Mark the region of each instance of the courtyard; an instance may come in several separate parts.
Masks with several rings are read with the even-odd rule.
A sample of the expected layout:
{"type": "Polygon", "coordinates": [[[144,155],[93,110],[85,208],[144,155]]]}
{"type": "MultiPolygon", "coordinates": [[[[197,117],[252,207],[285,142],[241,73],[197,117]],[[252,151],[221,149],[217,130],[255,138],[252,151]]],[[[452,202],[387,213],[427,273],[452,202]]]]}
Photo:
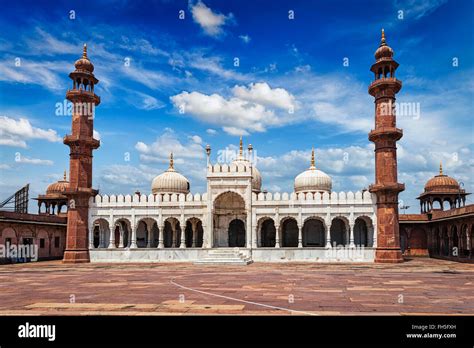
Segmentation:
{"type": "Polygon", "coordinates": [[[65,265],[58,261],[5,265],[0,266],[0,315],[474,315],[474,265],[427,258],[413,258],[402,264],[324,264],[302,263],[254,263],[247,266],[195,265],[188,263],[126,264],[95,264],[65,265]]]}

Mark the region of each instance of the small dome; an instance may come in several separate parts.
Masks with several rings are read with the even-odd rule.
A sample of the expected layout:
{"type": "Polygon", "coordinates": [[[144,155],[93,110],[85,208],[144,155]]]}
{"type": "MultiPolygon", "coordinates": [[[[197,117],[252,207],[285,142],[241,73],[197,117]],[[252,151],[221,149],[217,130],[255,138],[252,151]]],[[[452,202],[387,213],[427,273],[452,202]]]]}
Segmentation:
{"type": "Polygon", "coordinates": [[[456,192],[456,193],[460,191],[460,186],[458,182],[453,178],[443,174],[442,165],[440,163],[440,170],[439,174],[428,180],[424,188],[426,192],[456,192]]]}
{"type": "Polygon", "coordinates": [[[65,170],[63,179],[51,184],[47,187],[46,194],[49,195],[62,195],[69,186],[69,181],[66,180],[66,172],[65,170]]]}
{"type": "Polygon", "coordinates": [[[155,177],[152,182],[152,193],[181,193],[185,194],[189,193],[190,187],[189,181],[181,174],[177,172],[174,168],[173,153],[170,156],[170,167],[163,173],[155,177]]]}
{"type": "Polygon", "coordinates": [[[382,30],[382,37],[380,45],[378,49],[376,50],[375,55],[375,59],[378,60],[384,58],[392,58],[394,53],[392,48],[387,45],[386,42],[383,28],[382,30]]]}
{"type": "MultiPolygon", "coordinates": [[[[256,192],[260,192],[261,191],[262,179],[261,174],[258,169],[254,166],[252,166],[252,179],[251,181],[252,191],[256,192]]],[[[250,161],[243,156],[243,147],[242,136],[240,139],[239,150],[239,154],[237,158],[231,163],[236,164],[242,164],[249,167],[250,161]]],[[[249,151],[253,150],[252,145],[250,145],[249,143],[249,151]]]]}
{"type": "Polygon", "coordinates": [[[301,192],[326,192],[330,193],[332,189],[332,180],[329,175],[320,170],[317,170],[315,166],[314,153],[314,147],[312,151],[311,165],[309,169],[299,174],[295,179],[294,184],[294,188],[296,193],[301,192]]]}
{"type": "Polygon", "coordinates": [[[76,70],[80,70],[87,71],[92,73],[94,70],[94,66],[90,61],[87,55],[87,46],[88,45],[84,44],[83,52],[83,56],[75,62],[75,66],[76,70]]]}

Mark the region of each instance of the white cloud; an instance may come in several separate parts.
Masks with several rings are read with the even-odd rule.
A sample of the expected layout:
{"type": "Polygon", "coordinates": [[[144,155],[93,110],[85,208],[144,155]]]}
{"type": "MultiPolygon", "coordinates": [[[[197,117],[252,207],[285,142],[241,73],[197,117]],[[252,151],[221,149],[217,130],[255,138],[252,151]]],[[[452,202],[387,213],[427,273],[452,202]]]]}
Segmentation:
{"type": "Polygon", "coordinates": [[[209,129],[206,130],[206,133],[210,135],[216,135],[218,132],[214,129],[209,128],[209,129]]]}
{"type": "Polygon", "coordinates": [[[114,189],[126,187],[129,191],[150,186],[153,178],[159,173],[155,170],[151,170],[149,167],[141,165],[138,168],[134,166],[113,164],[107,166],[101,171],[100,180],[108,184],[110,188],[114,189]]]}
{"type": "Polygon", "coordinates": [[[244,43],[248,44],[251,40],[250,36],[246,35],[239,35],[239,37],[244,43]]]}
{"type": "Polygon", "coordinates": [[[204,56],[202,53],[198,52],[196,53],[192,53],[186,56],[186,61],[188,65],[192,68],[219,76],[221,78],[229,80],[244,81],[248,79],[248,77],[240,73],[233,70],[225,69],[222,65],[222,58],[215,56],[204,56]]]}
{"type": "Polygon", "coordinates": [[[148,88],[156,90],[157,89],[163,88],[163,86],[169,86],[177,82],[179,80],[174,77],[156,70],[151,70],[144,68],[140,66],[135,62],[131,61],[129,66],[122,65],[121,72],[128,78],[148,87],[148,88]]]}
{"type": "Polygon", "coordinates": [[[99,132],[95,129],[93,131],[93,138],[97,140],[101,140],[101,136],[99,132]]]}
{"type": "MultiPolygon", "coordinates": [[[[62,62],[58,61],[54,62],[50,62],[32,61],[25,58],[19,58],[20,66],[15,66],[16,62],[14,56],[0,61],[0,81],[4,81],[10,83],[35,84],[55,92],[63,91],[66,88],[61,77],[57,72],[64,70],[64,67],[70,65],[70,63],[62,62]]],[[[63,76],[68,76],[65,72],[63,76]]]]}
{"type": "Polygon", "coordinates": [[[419,19],[434,12],[437,8],[446,3],[449,0],[399,0],[394,3],[394,7],[398,10],[404,11],[406,17],[414,17],[415,19],[419,19]]]}
{"type": "Polygon", "coordinates": [[[276,88],[272,89],[267,83],[263,82],[259,83],[251,83],[248,87],[242,86],[235,86],[232,90],[234,95],[239,98],[244,100],[251,101],[255,103],[269,106],[273,106],[285,110],[296,109],[295,97],[283,88],[276,88]]]}
{"type": "Polygon", "coordinates": [[[204,158],[205,153],[202,144],[202,139],[196,135],[188,137],[189,141],[187,143],[183,144],[173,130],[168,129],[152,143],[148,145],[141,141],[136,143],[135,148],[140,154],[140,158],[145,162],[150,162],[167,163],[170,153],[174,154],[175,161],[178,163],[184,158],[204,158]]]}
{"type": "Polygon", "coordinates": [[[170,98],[174,106],[178,109],[184,110],[184,115],[191,115],[207,123],[222,126],[224,131],[232,135],[246,135],[250,132],[264,132],[269,127],[275,127],[294,122],[298,117],[294,111],[289,108],[296,105],[295,98],[288,92],[281,88],[272,89],[268,84],[264,83],[250,84],[249,87],[235,86],[232,90],[234,96],[228,99],[218,94],[207,95],[199,92],[183,92],[170,98]],[[280,109],[280,111],[274,109],[280,109]]]}
{"type": "Polygon", "coordinates": [[[16,163],[20,163],[38,165],[46,165],[50,166],[54,164],[54,162],[50,160],[46,160],[34,158],[30,158],[23,156],[18,156],[15,160],[16,163]]]}
{"type": "Polygon", "coordinates": [[[200,0],[193,5],[191,1],[189,5],[192,14],[193,20],[200,25],[204,32],[206,34],[212,37],[219,37],[224,33],[223,26],[233,21],[233,17],[232,12],[226,15],[219,13],[214,12],[208,7],[200,0]]]}
{"type": "Polygon", "coordinates": [[[62,140],[57,134],[55,130],[49,129],[46,130],[32,126],[28,119],[23,118],[15,119],[5,116],[0,116],[0,145],[13,146],[25,148],[27,147],[26,140],[37,139],[46,140],[52,142],[58,142],[62,140]]]}

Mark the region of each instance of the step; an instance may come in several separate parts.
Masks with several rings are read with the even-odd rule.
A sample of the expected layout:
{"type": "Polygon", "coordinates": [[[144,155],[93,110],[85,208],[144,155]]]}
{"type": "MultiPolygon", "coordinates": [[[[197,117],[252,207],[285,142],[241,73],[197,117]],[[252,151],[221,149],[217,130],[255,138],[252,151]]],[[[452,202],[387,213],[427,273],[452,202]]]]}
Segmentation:
{"type": "Polygon", "coordinates": [[[248,259],[216,259],[206,258],[204,259],[198,260],[193,263],[196,264],[221,264],[226,265],[224,264],[233,265],[247,265],[253,262],[252,260],[248,259]]]}
{"type": "Polygon", "coordinates": [[[228,249],[217,249],[209,250],[207,256],[202,259],[198,260],[193,263],[197,264],[221,264],[242,265],[246,265],[253,262],[250,258],[244,254],[237,248],[230,248],[228,249]]]}

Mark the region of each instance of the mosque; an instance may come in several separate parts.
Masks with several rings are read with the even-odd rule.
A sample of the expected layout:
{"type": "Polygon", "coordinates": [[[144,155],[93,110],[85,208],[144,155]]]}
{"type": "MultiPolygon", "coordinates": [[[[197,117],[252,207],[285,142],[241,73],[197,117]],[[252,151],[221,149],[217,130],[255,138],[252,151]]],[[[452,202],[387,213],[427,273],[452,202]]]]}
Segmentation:
{"type": "Polygon", "coordinates": [[[455,179],[444,174],[440,167],[440,174],[429,180],[419,198],[421,214],[398,215],[398,195],[406,186],[398,182],[396,143],[403,135],[403,131],[396,127],[396,111],[385,106],[393,103],[403,83],[394,76],[398,66],[383,33],[371,70],[375,76],[367,91],[375,98],[375,128],[369,132],[369,140],[375,144],[375,183],[366,190],[351,192],[333,192],[331,177],[316,165],[313,149],[308,168],[294,178],[294,192],[262,192],[262,176],[251,158],[253,146],[245,148],[241,137],[238,155],[231,163],[211,163],[211,147],[207,145],[207,192],[191,193],[190,181],[175,165],[171,153],[168,169],[153,179],[149,193],[102,195],[92,187],[92,151],[100,147],[100,141],[93,138],[93,116],[89,114],[101,101],[93,90],[98,82],[93,73],[94,67],[84,46],[83,56],[75,62],[75,69],[69,76],[73,82],[65,97],[75,105],[72,120],[72,134],[65,136],[63,142],[70,147],[69,181],[65,178],[48,186],[46,194],[38,197],[39,215],[17,216],[0,212],[0,243],[26,240],[49,246],[50,256],[54,237],[54,255],[64,253],[63,263],[95,262],[186,262],[218,264],[247,264],[253,262],[403,262],[405,256],[431,256],[465,262],[473,262],[474,205],[465,205],[467,194],[455,179]],[[25,229],[25,224],[44,226],[25,229]],[[61,227],[64,233],[61,240],[61,227]]]}
{"type": "MultiPolygon", "coordinates": [[[[208,156],[207,177],[207,192],[191,194],[189,181],[175,169],[172,154],[168,170],[153,179],[150,195],[143,194],[93,197],[90,202],[89,219],[89,248],[92,261],[176,261],[215,262],[286,261],[290,260],[311,261],[373,261],[376,242],[375,230],[376,222],[374,199],[369,192],[332,193],[332,181],[328,175],[316,168],[313,150],[309,168],[295,177],[293,193],[267,193],[261,191],[262,177],[256,166],[245,156],[241,138],[238,157],[231,163],[210,163],[210,147],[205,148],[208,156]],[[330,250],[345,244],[355,249],[353,253],[344,253],[330,250]]],[[[250,145],[248,151],[253,151],[250,145]]]]}

